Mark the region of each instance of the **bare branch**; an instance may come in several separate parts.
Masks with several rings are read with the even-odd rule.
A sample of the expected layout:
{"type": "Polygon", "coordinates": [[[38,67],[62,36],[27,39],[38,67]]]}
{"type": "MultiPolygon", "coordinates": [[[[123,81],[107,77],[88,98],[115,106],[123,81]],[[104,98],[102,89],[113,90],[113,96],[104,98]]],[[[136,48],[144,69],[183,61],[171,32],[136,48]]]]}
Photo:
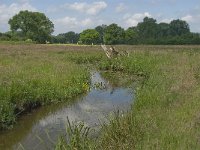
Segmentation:
{"type": "Polygon", "coordinates": [[[129,53],[126,51],[124,51],[120,52],[116,50],[113,46],[110,46],[110,48],[108,50],[106,46],[101,44],[101,47],[104,51],[106,55],[109,59],[118,57],[119,56],[129,56],[129,53]]]}

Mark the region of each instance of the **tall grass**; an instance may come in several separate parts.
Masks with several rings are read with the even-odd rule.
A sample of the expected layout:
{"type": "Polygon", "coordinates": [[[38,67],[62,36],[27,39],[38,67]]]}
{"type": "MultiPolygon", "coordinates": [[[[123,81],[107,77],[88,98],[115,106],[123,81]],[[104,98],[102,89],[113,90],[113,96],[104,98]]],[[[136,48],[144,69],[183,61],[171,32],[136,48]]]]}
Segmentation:
{"type": "MultiPolygon", "coordinates": [[[[1,129],[12,124],[16,117],[16,109],[18,113],[26,106],[33,106],[38,103],[42,105],[51,102],[56,102],[62,100],[67,100],[74,96],[87,90],[85,85],[88,81],[89,77],[88,71],[82,67],[83,63],[92,64],[91,66],[97,66],[103,70],[119,71],[134,76],[139,76],[143,78],[143,82],[138,85],[136,89],[136,99],[130,112],[124,116],[118,116],[112,119],[108,125],[103,126],[102,131],[97,140],[87,138],[87,148],[83,147],[78,147],[78,149],[116,149],[200,149],[200,144],[199,140],[200,134],[200,67],[200,47],[196,46],[133,46],[119,46],[118,49],[128,49],[131,53],[129,57],[107,60],[103,53],[98,51],[98,47],[80,47],[85,50],[77,51],[66,51],[67,47],[58,47],[63,50],[54,51],[54,45],[48,47],[49,51],[41,50],[45,47],[38,46],[38,51],[17,50],[15,51],[0,50],[0,99],[1,97],[0,109],[1,129]]],[[[58,142],[57,149],[64,149],[66,145],[73,147],[73,144],[67,143],[62,137],[58,142]]],[[[75,143],[80,140],[81,135],[80,132],[71,132],[78,136],[72,136],[75,143]]],[[[80,131],[77,125],[73,131],[80,131]]],[[[71,49],[76,50],[80,48],[76,46],[71,49]]],[[[26,49],[31,47],[22,47],[26,49]]]]}
{"type": "Polygon", "coordinates": [[[81,122],[77,124],[71,123],[68,118],[68,123],[66,129],[66,134],[59,137],[59,138],[56,145],[55,149],[58,150],[69,149],[67,150],[82,149],[94,149],[94,148],[91,142],[90,143],[89,134],[91,131],[91,129],[89,127],[85,126],[83,122],[81,122]]]}
{"type": "Polygon", "coordinates": [[[114,60],[107,64],[103,63],[100,67],[104,69],[120,70],[132,74],[144,75],[146,77],[142,85],[137,88],[136,95],[136,100],[134,103],[132,110],[127,116],[115,119],[108,126],[103,129],[103,133],[98,144],[101,149],[200,149],[200,143],[199,139],[200,133],[200,116],[199,118],[200,110],[200,79],[199,81],[200,71],[199,67],[200,65],[200,54],[198,51],[188,50],[190,49],[182,51],[174,51],[170,50],[162,51],[145,51],[136,52],[129,57],[131,58],[120,59],[120,61],[114,60]]]}
{"type": "Polygon", "coordinates": [[[145,48],[139,51],[132,51],[130,57],[114,59],[112,60],[103,60],[98,63],[100,69],[105,70],[120,71],[129,74],[130,76],[135,75],[143,77],[143,81],[136,87],[136,99],[130,112],[124,116],[117,115],[116,117],[112,118],[109,124],[102,127],[102,131],[97,140],[90,139],[89,144],[93,145],[93,149],[171,149],[200,149],[200,143],[199,139],[200,133],[200,103],[199,99],[200,95],[200,55],[199,51],[184,47],[184,50],[181,50],[181,46],[174,50],[165,48],[165,50],[146,50],[145,48]]]}
{"type": "Polygon", "coordinates": [[[10,128],[15,122],[17,117],[23,113],[41,105],[44,105],[50,103],[56,103],[60,101],[72,100],[76,96],[87,91],[89,82],[89,72],[86,66],[75,64],[77,63],[72,61],[81,54],[73,55],[74,58],[69,57],[72,56],[70,52],[66,51],[62,54],[55,50],[50,52],[47,49],[46,51],[30,50],[0,49],[0,115],[0,129],[10,128]]]}

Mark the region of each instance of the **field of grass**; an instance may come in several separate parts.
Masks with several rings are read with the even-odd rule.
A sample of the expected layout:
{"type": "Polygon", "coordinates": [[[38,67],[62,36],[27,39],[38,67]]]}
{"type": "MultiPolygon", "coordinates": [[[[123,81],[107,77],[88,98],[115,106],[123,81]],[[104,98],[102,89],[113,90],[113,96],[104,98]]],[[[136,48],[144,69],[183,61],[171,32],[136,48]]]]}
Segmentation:
{"type": "Polygon", "coordinates": [[[76,50],[79,52],[71,52],[74,50],[69,48],[56,46],[28,45],[14,45],[2,44],[0,47],[0,115],[0,129],[10,128],[16,122],[16,118],[25,112],[30,110],[36,107],[50,103],[56,103],[60,101],[72,100],[72,98],[78,95],[87,91],[89,82],[89,72],[85,66],[79,63],[86,63],[92,60],[91,58],[95,57],[94,61],[99,59],[95,56],[89,55],[88,57],[84,56],[85,50],[76,50]],[[75,58],[79,55],[85,58],[80,60],[75,58]],[[79,54],[81,51],[81,55],[79,54]]]}
{"type": "Polygon", "coordinates": [[[156,49],[148,51],[146,50],[136,51],[127,59],[120,59],[120,67],[116,67],[118,62],[114,60],[108,65],[102,64],[103,68],[118,70],[130,73],[130,75],[136,74],[143,75],[146,77],[142,85],[136,89],[136,100],[130,113],[124,117],[119,117],[111,121],[111,124],[103,129],[100,145],[100,149],[200,149],[200,60],[200,48],[195,49],[178,47],[174,50],[171,48],[163,50],[154,48],[156,49]]]}
{"type": "Polygon", "coordinates": [[[74,130],[74,134],[71,146],[61,139],[59,139],[56,149],[64,149],[64,147],[76,146],[79,149],[200,149],[200,46],[117,46],[117,49],[122,50],[124,49],[130,51],[130,57],[108,60],[106,58],[98,46],[88,46],[84,47],[74,46],[50,45],[21,45],[17,46],[9,45],[0,45],[0,112],[1,128],[7,127],[15,121],[16,113],[24,109],[34,106],[33,104],[41,105],[51,102],[57,102],[63,100],[67,100],[81,93],[86,92],[89,79],[88,71],[84,68],[89,64],[102,70],[106,70],[119,71],[134,76],[143,77],[143,82],[138,85],[136,89],[136,99],[130,112],[123,116],[117,116],[111,120],[110,124],[102,127],[101,135],[96,140],[85,137],[80,138],[81,135],[77,126],[74,130]]]}
{"type": "Polygon", "coordinates": [[[128,49],[131,53],[129,58],[124,58],[99,61],[99,69],[117,71],[127,73],[131,76],[142,76],[144,80],[136,89],[136,100],[133,105],[132,110],[125,116],[117,116],[111,119],[110,124],[102,127],[102,131],[100,137],[94,141],[87,138],[81,141],[79,136],[74,142],[67,145],[62,143],[60,139],[56,149],[62,149],[62,146],[69,148],[73,144],[80,149],[200,149],[200,60],[200,47],[196,46],[141,46],[137,47],[122,46],[118,46],[118,49],[128,49]],[[83,142],[87,140],[87,144],[83,142]]]}

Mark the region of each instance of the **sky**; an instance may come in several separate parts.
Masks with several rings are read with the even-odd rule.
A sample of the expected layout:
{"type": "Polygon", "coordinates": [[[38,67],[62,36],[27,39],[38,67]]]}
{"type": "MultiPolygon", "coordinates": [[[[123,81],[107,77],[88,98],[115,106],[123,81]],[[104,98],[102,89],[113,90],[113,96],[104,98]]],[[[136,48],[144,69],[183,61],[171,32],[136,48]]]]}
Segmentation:
{"type": "Polygon", "coordinates": [[[165,22],[169,23],[171,20],[178,19],[186,20],[189,24],[192,32],[200,32],[200,0],[106,0],[81,0],[77,1],[67,0],[0,0],[0,32],[4,32],[9,31],[8,21],[12,16],[16,14],[21,10],[37,11],[45,14],[54,24],[55,30],[53,34],[65,33],[69,31],[81,32],[82,31],[89,28],[93,28],[99,25],[104,24],[108,25],[112,23],[116,23],[125,29],[132,26],[136,26],[138,22],[141,22],[145,16],[155,18],[159,24],[161,22],[165,22]]]}

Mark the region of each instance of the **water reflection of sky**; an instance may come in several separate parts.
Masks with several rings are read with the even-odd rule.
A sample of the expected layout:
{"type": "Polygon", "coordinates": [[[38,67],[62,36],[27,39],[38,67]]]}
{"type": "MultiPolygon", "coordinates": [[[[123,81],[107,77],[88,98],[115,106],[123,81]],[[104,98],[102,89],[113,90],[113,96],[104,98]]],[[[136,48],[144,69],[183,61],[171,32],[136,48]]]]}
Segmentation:
{"type": "Polygon", "coordinates": [[[49,140],[55,141],[59,135],[65,133],[67,121],[67,116],[71,122],[78,122],[83,121],[87,126],[94,127],[98,127],[100,122],[98,121],[107,121],[108,116],[111,112],[119,110],[123,110],[125,111],[130,108],[131,102],[133,95],[130,89],[124,88],[115,87],[111,87],[108,81],[106,81],[102,78],[98,72],[92,72],[91,83],[92,87],[97,83],[101,82],[107,88],[103,89],[98,89],[92,88],[89,93],[80,100],[72,105],[64,107],[48,115],[36,122],[31,131],[24,137],[22,141],[18,141],[24,146],[25,149],[41,149],[46,148],[51,149],[51,145],[49,140]],[[49,143],[47,147],[45,147],[45,143],[49,143]]]}

